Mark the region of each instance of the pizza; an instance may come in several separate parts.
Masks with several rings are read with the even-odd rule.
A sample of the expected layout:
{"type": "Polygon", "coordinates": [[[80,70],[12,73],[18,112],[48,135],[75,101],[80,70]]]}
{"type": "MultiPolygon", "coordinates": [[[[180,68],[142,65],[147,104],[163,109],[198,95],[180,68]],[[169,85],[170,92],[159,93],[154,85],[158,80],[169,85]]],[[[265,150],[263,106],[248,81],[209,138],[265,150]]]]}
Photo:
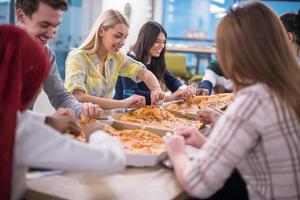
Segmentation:
{"type": "Polygon", "coordinates": [[[206,96],[193,96],[189,97],[183,102],[175,103],[171,104],[166,107],[167,110],[173,110],[189,112],[195,113],[200,109],[198,108],[207,107],[212,108],[220,110],[224,110],[232,101],[234,97],[233,93],[220,93],[222,94],[218,94],[206,96]]]}
{"type": "Polygon", "coordinates": [[[197,129],[199,129],[204,125],[200,121],[196,120],[186,117],[174,114],[173,114],[165,109],[158,108],[154,106],[145,106],[138,109],[131,111],[128,113],[121,116],[118,120],[126,122],[130,122],[142,124],[142,126],[148,126],[161,129],[165,129],[165,130],[173,132],[176,131],[182,127],[187,127],[185,126],[193,127],[197,129]]]}
{"type": "Polygon", "coordinates": [[[123,143],[125,151],[128,153],[137,153],[157,155],[161,154],[161,153],[166,151],[162,136],[157,135],[148,131],[139,129],[134,129],[136,130],[123,130],[117,131],[117,133],[115,136],[119,138],[122,143],[123,143]]]}
{"type": "MultiPolygon", "coordinates": [[[[103,127],[103,131],[104,131],[110,135],[119,139],[122,143],[126,153],[138,153],[145,154],[158,155],[166,151],[165,146],[163,142],[162,136],[157,135],[151,132],[144,130],[137,129],[133,130],[117,130],[111,126],[94,119],[93,119],[86,121],[80,120],[79,124],[83,127],[84,126],[90,123],[99,123],[104,126],[103,127]]],[[[86,141],[85,135],[82,131],[82,134],[78,137],[76,138],[82,141],[86,141]]]]}

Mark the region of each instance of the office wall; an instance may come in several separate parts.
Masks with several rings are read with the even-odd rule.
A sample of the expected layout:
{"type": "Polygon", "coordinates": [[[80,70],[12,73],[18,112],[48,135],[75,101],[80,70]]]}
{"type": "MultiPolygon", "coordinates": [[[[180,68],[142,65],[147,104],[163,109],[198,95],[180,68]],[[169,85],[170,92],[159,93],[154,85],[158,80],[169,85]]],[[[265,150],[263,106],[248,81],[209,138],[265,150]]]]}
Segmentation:
{"type": "Polygon", "coordinates": [[[116,9],[123,13],[124,15],[125,11],[125,4],[130,5],[131,14],[129,18],[130,24],[129,35],[126,41],[125,45],[122,49],[122,51],[127,52],[129,48],[133,45],[136,40],[139,31],[142,25],[151,18],[151,14],[152,10],[151,5],[152,0],[118,0],[117,4],[116,1],[102,1],[102,11],[104,11],[108,9],[116,9]]]}

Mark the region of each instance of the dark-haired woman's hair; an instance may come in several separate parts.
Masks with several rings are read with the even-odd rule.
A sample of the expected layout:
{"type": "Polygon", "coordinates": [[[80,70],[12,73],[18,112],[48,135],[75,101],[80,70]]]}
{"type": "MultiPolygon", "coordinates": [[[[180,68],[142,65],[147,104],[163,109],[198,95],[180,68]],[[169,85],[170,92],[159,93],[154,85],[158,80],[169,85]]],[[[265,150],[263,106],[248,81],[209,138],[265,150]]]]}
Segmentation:
{"type": "MultiPolygon", "coordinates": [[[[167,39],[167,34],[164,28],[158,23],[154,21],[149,21],[143,25],[139,33],[138,38],[136,42],[131,49],[136,55],[135,56],[137,60],[145,64],[147,64],[148,60],[148,56],[147,56],[150,49],[154,44],[156,41],[159,34],[163,33],[167,39]]],[[[164,47],[159,57],[153,57],[152,56],[150,65],[147,66],[149,70],[153,72],[154,74],[158,79],[163,81],[163,76],[166,69],[165,58],[164,60],[165,52],[165,47],[164,47]]]]}
{"type": "Polygon", "coordinates": [[[291,13],[287,13],[281,16],[280,18],[284,26],[287,31],[288,32],[292,33],[295,37],[295,41],[294,41],[300,49],[300,9],[299,9],[297,14],[291,13]]]}

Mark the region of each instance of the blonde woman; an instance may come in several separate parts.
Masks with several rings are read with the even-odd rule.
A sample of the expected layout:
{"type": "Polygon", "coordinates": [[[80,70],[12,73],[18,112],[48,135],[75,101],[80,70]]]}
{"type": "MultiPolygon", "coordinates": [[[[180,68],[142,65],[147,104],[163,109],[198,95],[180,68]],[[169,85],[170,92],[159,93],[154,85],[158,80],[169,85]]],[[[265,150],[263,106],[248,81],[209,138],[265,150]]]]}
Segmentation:
{"type": "Polygon", "coordinates": [[[300,68],[298,64],[291,45],[289,45],[287,35],[277,16],[266,6],[262,3],[257,1],[251,1],[245,4],[232,8],[228,14],[222,19],[218,27],[216,37],[218,60],[224,73],[232,80],[237,92],[235,100],[226,110],[216,123],[210,136],[207,140],[197,131],[190,128],[179,131],[178,135],[164,137],[169,156],[175,167],[176,177],[183,188],[190,194],[201,198],[210,196],[223,186],[233,170],[236,166],[246,183],[249,199],[300,199],[300,98],[300,68]],[[184,143],[201,148],[199,154],[193,161],[189,160],[184,151],[184,143]]]}
{"type": "Polygon", "coordinates": [[[137,81],[141,80],[144,81],[151,91],[151,103],[154,104],[164,100],[165,96],[161,89],[158,81],[154,75],[145,68],[143,64],[136,61],[119,51],[125,45],[125,40],[128,35],[129,24],[126,18],[119,12],[115,10],[107,10],[98,18],[86,40],[80,45],[80,47],[70,52],[66,61],[66,76],[65,85],[80,102],[91,102],[100,105],[102,108],[107,109],[121,107],[137,107],[145,104],[145,98],[136,94],[124,100],[113,100],[112,98],[116,82],[119,75],[131,78],[132,80],[137,81]]]}

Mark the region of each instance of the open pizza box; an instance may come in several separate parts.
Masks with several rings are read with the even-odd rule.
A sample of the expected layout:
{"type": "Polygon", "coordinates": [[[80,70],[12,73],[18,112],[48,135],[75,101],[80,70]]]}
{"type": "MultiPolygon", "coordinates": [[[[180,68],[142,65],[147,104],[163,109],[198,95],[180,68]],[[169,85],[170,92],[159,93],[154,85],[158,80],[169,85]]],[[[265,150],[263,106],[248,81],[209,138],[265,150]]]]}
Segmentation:
{"type": "MultiPolygon", "coordinates": [[[[167,153],[166,151],[162,151],[157,154],[144,153],[136,152],[126,152],[127,163],[126,165],[130,167],[150,167],[155,166],[167,158],[167,153]]],[[[125,122],[117,120],[124,112],[120,113],[116,113],[112,114],[113,118],[110,116],[107,121],[104,122],[109,124],[114,128],[118,130],[129,130],[140,129],[149,131],[160,136],[163,136],[168,130],[161,129],[153,127],[144,127],[140,124],[128,122],[125,122]]]]}
{"type": "Polygon", "coordinates": [[[178,100],[176,101],[172,101],[166,102],[161,106],[164,108],[168,111],[172,113],[177,115],[181,115],[189,118],[197,120],[199,119],[197,115],[197,111],[200,109],[196,108],[196,109],[192,111],[178,110],[172,109],[168,109],[168,106],[171,104],[181,104],[185,102],[182,100],[178,100]]]}
{"type": "Polygon", "coordinates": [[[126,154],[127,162],[127,166],[138,167],[150,167],[155,166],[167,158],[167,152],[165,151],[158,155],[147,154],[129,153],[126,154]]]}
{"type": "MultiPolygon", "coordinates": [[[[138,129],[145,130],[151,132],[160,136],[164,136],[167,132],[169,132],[173,133],[175,131],[168,129],[166,129],[144,124],[142,124],[134,122],[128,122],[119,120],[121,116],[122,116],[128,112],[124,110],[118,110],[115,112],[110,113],[109,120],[109,124],[114,128],[118,130],[131,130],[138,129]]],[[[134,153],[136,152],[126,154],[127,158],[127,164],[128,166],[141,167],[146,167],[153,166],[157,165],[160,161],[167,159],[167,155],[166,151],[164,151],[156,155],[141,153],[134,153]]],[[[187,117],[188,116],[182,115],[182,113],[176,113],[176,115],[183,117],[187,117]]],[[[188,118],[195,119],[192,117],[188,117],[188,118]]]]}
{"type": "Polygon", "coordinates": [[[142,124],[131,122],[127,122],[119,120],[120,117],[126,113],[115,113],[111,115],[112,119],[113,117],[111,125],[118,130],[131,129],[139,129],[146,130],[150,132],[154,133],[158,135],[163,136],[168,132],[172,132],[172,130],[168,129],[159,128],[154,126],[142,124]]]}

